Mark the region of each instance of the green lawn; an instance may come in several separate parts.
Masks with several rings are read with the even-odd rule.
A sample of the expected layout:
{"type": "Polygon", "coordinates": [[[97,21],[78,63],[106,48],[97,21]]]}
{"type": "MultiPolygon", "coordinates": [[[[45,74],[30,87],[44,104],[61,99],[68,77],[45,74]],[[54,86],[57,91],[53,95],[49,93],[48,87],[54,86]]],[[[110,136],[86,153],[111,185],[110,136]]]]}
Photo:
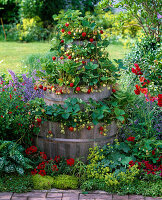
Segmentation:
{"type": "MultiPolygon", "coordinates": [[[[5,73],[10,69],[14,71],[15,72],[19,72],[19,73],[23,71],[22,62],[22,60],[25,60],[27,56],[28,56],[31,54],[39,54],[48,52],[50,48],[50,43],[46,42],[36,42],[30,43],[10,42],[2,42],[1,40],[0,45],[0,73],[5,73]]],[[[111,60],[116,59],[122,59],[129,50],[128,49],[124,49],[122,45],[112,45],[108,46],[109,55],[111,60]]]]}
{"type": "Polygon", "coordinates": [[[10,69],[16,72],[21,72],[22,70],[22,65],[21,61],[25,59],[27,56],[31,54],[44,53],[50,50],[50,43],[44,42],[23,43],[17,42],[0,42],[0,72],[7,72],[8,69],[10,69]]]}

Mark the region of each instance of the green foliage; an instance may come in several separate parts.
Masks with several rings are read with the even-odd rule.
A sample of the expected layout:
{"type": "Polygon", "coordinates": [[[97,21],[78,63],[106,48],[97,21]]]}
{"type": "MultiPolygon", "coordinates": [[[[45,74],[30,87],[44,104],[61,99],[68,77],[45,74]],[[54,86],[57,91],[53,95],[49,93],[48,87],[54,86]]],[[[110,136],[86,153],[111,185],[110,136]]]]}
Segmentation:
{"type": "Polygon", "coordinates": [[[17,173],[21,175],[24,175],[24,171],[32,168],[31,164],[32,164],[31,160],[27,159],[29,158],[24,157],[23,152],[24,151],[23,147],[11,141],[4,141],[0,140],[0,174],[5,173],[9,174],[12,173],[17,173]]]}
{"type": "Polygon", "coordinates": [[[106,191],[107,187],[106,183],[105,182],[105,181],[98,179],[90,179],[86,180],[86,181],[82,183],[81,188],[81,189],[83,192],[86,191],[101,190],[102,190],[106,191]]]}
{"type": "Polygon", "coordinates": [[[25,41],[28,42],[42,40],[47,38],[49,34],[48,30],[43,28],[43,23],[39,17],[37,16],[36,16],[32,18],[26,18],[22,19],[22,25],[21,23],[16,25],[18,32],[19,36],[19,40],[21,41],[25,41]]]}
{"type": "Polygon", "coordinates": [[[38,174],[32,176],[33,184],[35,190],[46,190],[51,189],[54,182],[54,178],[49,176],[42,176],[38,174]]]}
{"type": "Polygon", "coordinates": [[[99,7],[103,8],[109,6],[117,8],[123,8],[123,12],[122,11],[121,16],[121,23],[123,23],[123,15],[127,15],[128,20],[129,19],[132,19],[132,15],[138,22],[138,23],[142,28],[146,35],[147,36],[154,36],[157,40],[158,42],[160,39],[161,31],[161,27],[160,20],[157,15],[161,13],[161,4],[160,0],[138,1],[140,0],[124,0],[116,2],[115,0],[102,0],[99,5],[99,7]],[[124,11],[128,11],[126,12],[124,12],[124,11]]]}
{"type": "Polygon", "coordinates": [[[12,174],[8,175],[3,175],[0,179],[0,192],[8,192],[23,193],[32,191],[34,189],[33,186],[32,177],[29,175],[20,176],[16,175],[11,175],[12,174]]]}
{"type": "Polygon", "coordinates": [[[74,177],[76,176],[62,175],[60,175],[56,177],[55,176],[54,181],[52,186],[59,189],[77,189],[78,187],[78,178],[74,177]]]}
{"type": "MultiPolygon", "coordinates": [[[[0,88],[0,100],[1,98],[0,105],[1,114],[0,121],[0,139],[4,140],[8,140],[19,141],[19,143],[25,143],[26,146],[31,143],[31,138],[33,137],[33,133],[38,133],[39,129],[38,123],[37,125],[32,127],[33,122],[35,121],[35,116],[40,112],[35,110],[37,106],[38,105],[33,103],[33,104],[30,103],[26,104],[23,100],[21,88],[18,89],[20,90],[13,89],[13,87],[9,87],[4,89],[4,87],[1,83],[0,88]]],[[[21,87],[21,84],[19,84],[19,87],[21,87]]]]}

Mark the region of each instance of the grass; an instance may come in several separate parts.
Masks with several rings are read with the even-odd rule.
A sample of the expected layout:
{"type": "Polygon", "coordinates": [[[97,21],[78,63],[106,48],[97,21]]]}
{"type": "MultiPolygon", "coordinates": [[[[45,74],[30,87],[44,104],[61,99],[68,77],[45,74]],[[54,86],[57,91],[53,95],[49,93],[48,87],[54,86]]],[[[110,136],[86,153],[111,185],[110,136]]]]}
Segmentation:
{"type": "MultiPolygon", "coordinates": [[[[21,73],[23,70],[22,60],[25,60],[29,55],[34,54],[41,54],[46,53],[49,51],[50,47],[50,43],[46,42],[36,42],[30,43],[10,42],[4,42],[0,41],[0,73],[7,73],[7,72],[9,69],[15,71],[13,72],[21,73]]],[[[115,45],[112,44],[108,46],[109,55],[111,60],[116,59],[120,59],[124,58],[125,54],[129,52],[129,50],[128,49],[124,49],[122,45],[121,44],[115,45]]]]}
{"type": "Polygon", "coordinates": [[[0,40],[0,73],[8,73],[6,72],[10,69],[14,71],[15,72],[20,72],[23,70],[21,61],[31,54],[44,53],[48,52],[50,48],[50,43],[46,42],[37,42],[29,43],[11,42],[1,42],[0,40]]]}

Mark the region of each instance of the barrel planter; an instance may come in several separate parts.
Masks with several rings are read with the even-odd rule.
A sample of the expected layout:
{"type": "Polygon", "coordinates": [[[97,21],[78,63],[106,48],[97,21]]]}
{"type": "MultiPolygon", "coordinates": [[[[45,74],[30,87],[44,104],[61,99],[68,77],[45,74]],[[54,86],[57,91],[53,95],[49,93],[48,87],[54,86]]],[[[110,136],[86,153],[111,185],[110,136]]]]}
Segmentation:
{"type": "Polygon", "coordinates": [[[61,123],[51,122],[48,121],[41,125],[41,130],[39,135],[35,137],[35,142],[38,147],[47,154],[49,158],[53,158],[58,155],[62,156],[66,158],[81,158],[82,161],[86,162],[89,151],[89,148],[91,148],[97,145],[102,146],[113,141],[116,135],[117,129],[115,122],[112,122],[112,124],[106,127],[108,131],[106,136],[99,134],[99,130],[100,124],[95,125],[93,129],[89,130],[87,130],[87,128],[82,129],[78,132],[79,131],[71,132],[68,128],[65,130],[65,134],[60,133],[61,129],[60,124],[61,123]],[[47,133],[48,134],[48,130],[52,130],[53,136],[49,138],[46,137],[47,133]]]}
{"type": "Polygon", "coordinates": [[[70,94],[64,94],[58,95],[54,93],[47,91],[46,92],[44,98],[45,101],[47,105],[59,104],[63,104],[66,99],[69,98],[77,98],[81,99],[86,102],[91,98],[96,101],[103,100],[104,98],[108,98],[111,95],[112,87],[111,85],[107,87],[104,87],[100,88],[100,92],[94,90],[94,92],[89,94],[85,93],[76,93],[72,94],[73,92],[71,88],[70,94]]]}

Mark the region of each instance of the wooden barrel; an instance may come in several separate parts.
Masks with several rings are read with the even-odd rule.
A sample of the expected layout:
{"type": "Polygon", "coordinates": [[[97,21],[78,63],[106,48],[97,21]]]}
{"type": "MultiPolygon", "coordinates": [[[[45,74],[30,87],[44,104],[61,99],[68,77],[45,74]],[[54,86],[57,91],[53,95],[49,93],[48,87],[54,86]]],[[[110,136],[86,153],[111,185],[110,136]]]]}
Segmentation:
{"type": "Polygon", "coordinates": [[[109,87],[104,87],[100,88],[101,92],[95,92],[95,89],[94,92],[89,94],[85,93],[81,92],[83,93],[77,93],[71,94],[73,93],[71,90],[70,94],[64,94],[58,95],[54,93],[47,91],[46,92],[44,96],[44,99],[47,105],[59,104],[63,104],[66,99],[69,98],[77,98],[81,99],[86,102],[88,102],[88,101],[91,97],[92,99],[97,101],[102,100],[105,98],[108,98],[111,94],[112,90],[112,86],[107,86],[109,87]]]}
{"type": "Polygon", "coordinates": [[[64,156],[62,157],[69,158],[81,158],[82,161],[86,162],[89,151],[89,148],[91,148],[95,146],[95,145],[102,146],[113,141],[115,137],[117,132],[117,127],[116,125],[113,121],[112,124],[108,126],[107,127],[108,132],[106,136],[100,134],[99,131],[100,124],[94,126],[94,128],[90,130],[87,130],[87,128],[82,129],[78,132],[79,131],[71,132],[68,128],[65,130],[65,134],[60,133],[61,130],[60,123],[52,122],[46,122],[42,125],[41,126],[41,130],[39,135],[35,138],[35,142],[38,147],[43,151],[46,152],[49,158],[53,158],[57,155],[64,156]],[[53,137],[49,138],[46,137],[48,133],[49,130],[51,130],[53,134],[53,137]]]}

